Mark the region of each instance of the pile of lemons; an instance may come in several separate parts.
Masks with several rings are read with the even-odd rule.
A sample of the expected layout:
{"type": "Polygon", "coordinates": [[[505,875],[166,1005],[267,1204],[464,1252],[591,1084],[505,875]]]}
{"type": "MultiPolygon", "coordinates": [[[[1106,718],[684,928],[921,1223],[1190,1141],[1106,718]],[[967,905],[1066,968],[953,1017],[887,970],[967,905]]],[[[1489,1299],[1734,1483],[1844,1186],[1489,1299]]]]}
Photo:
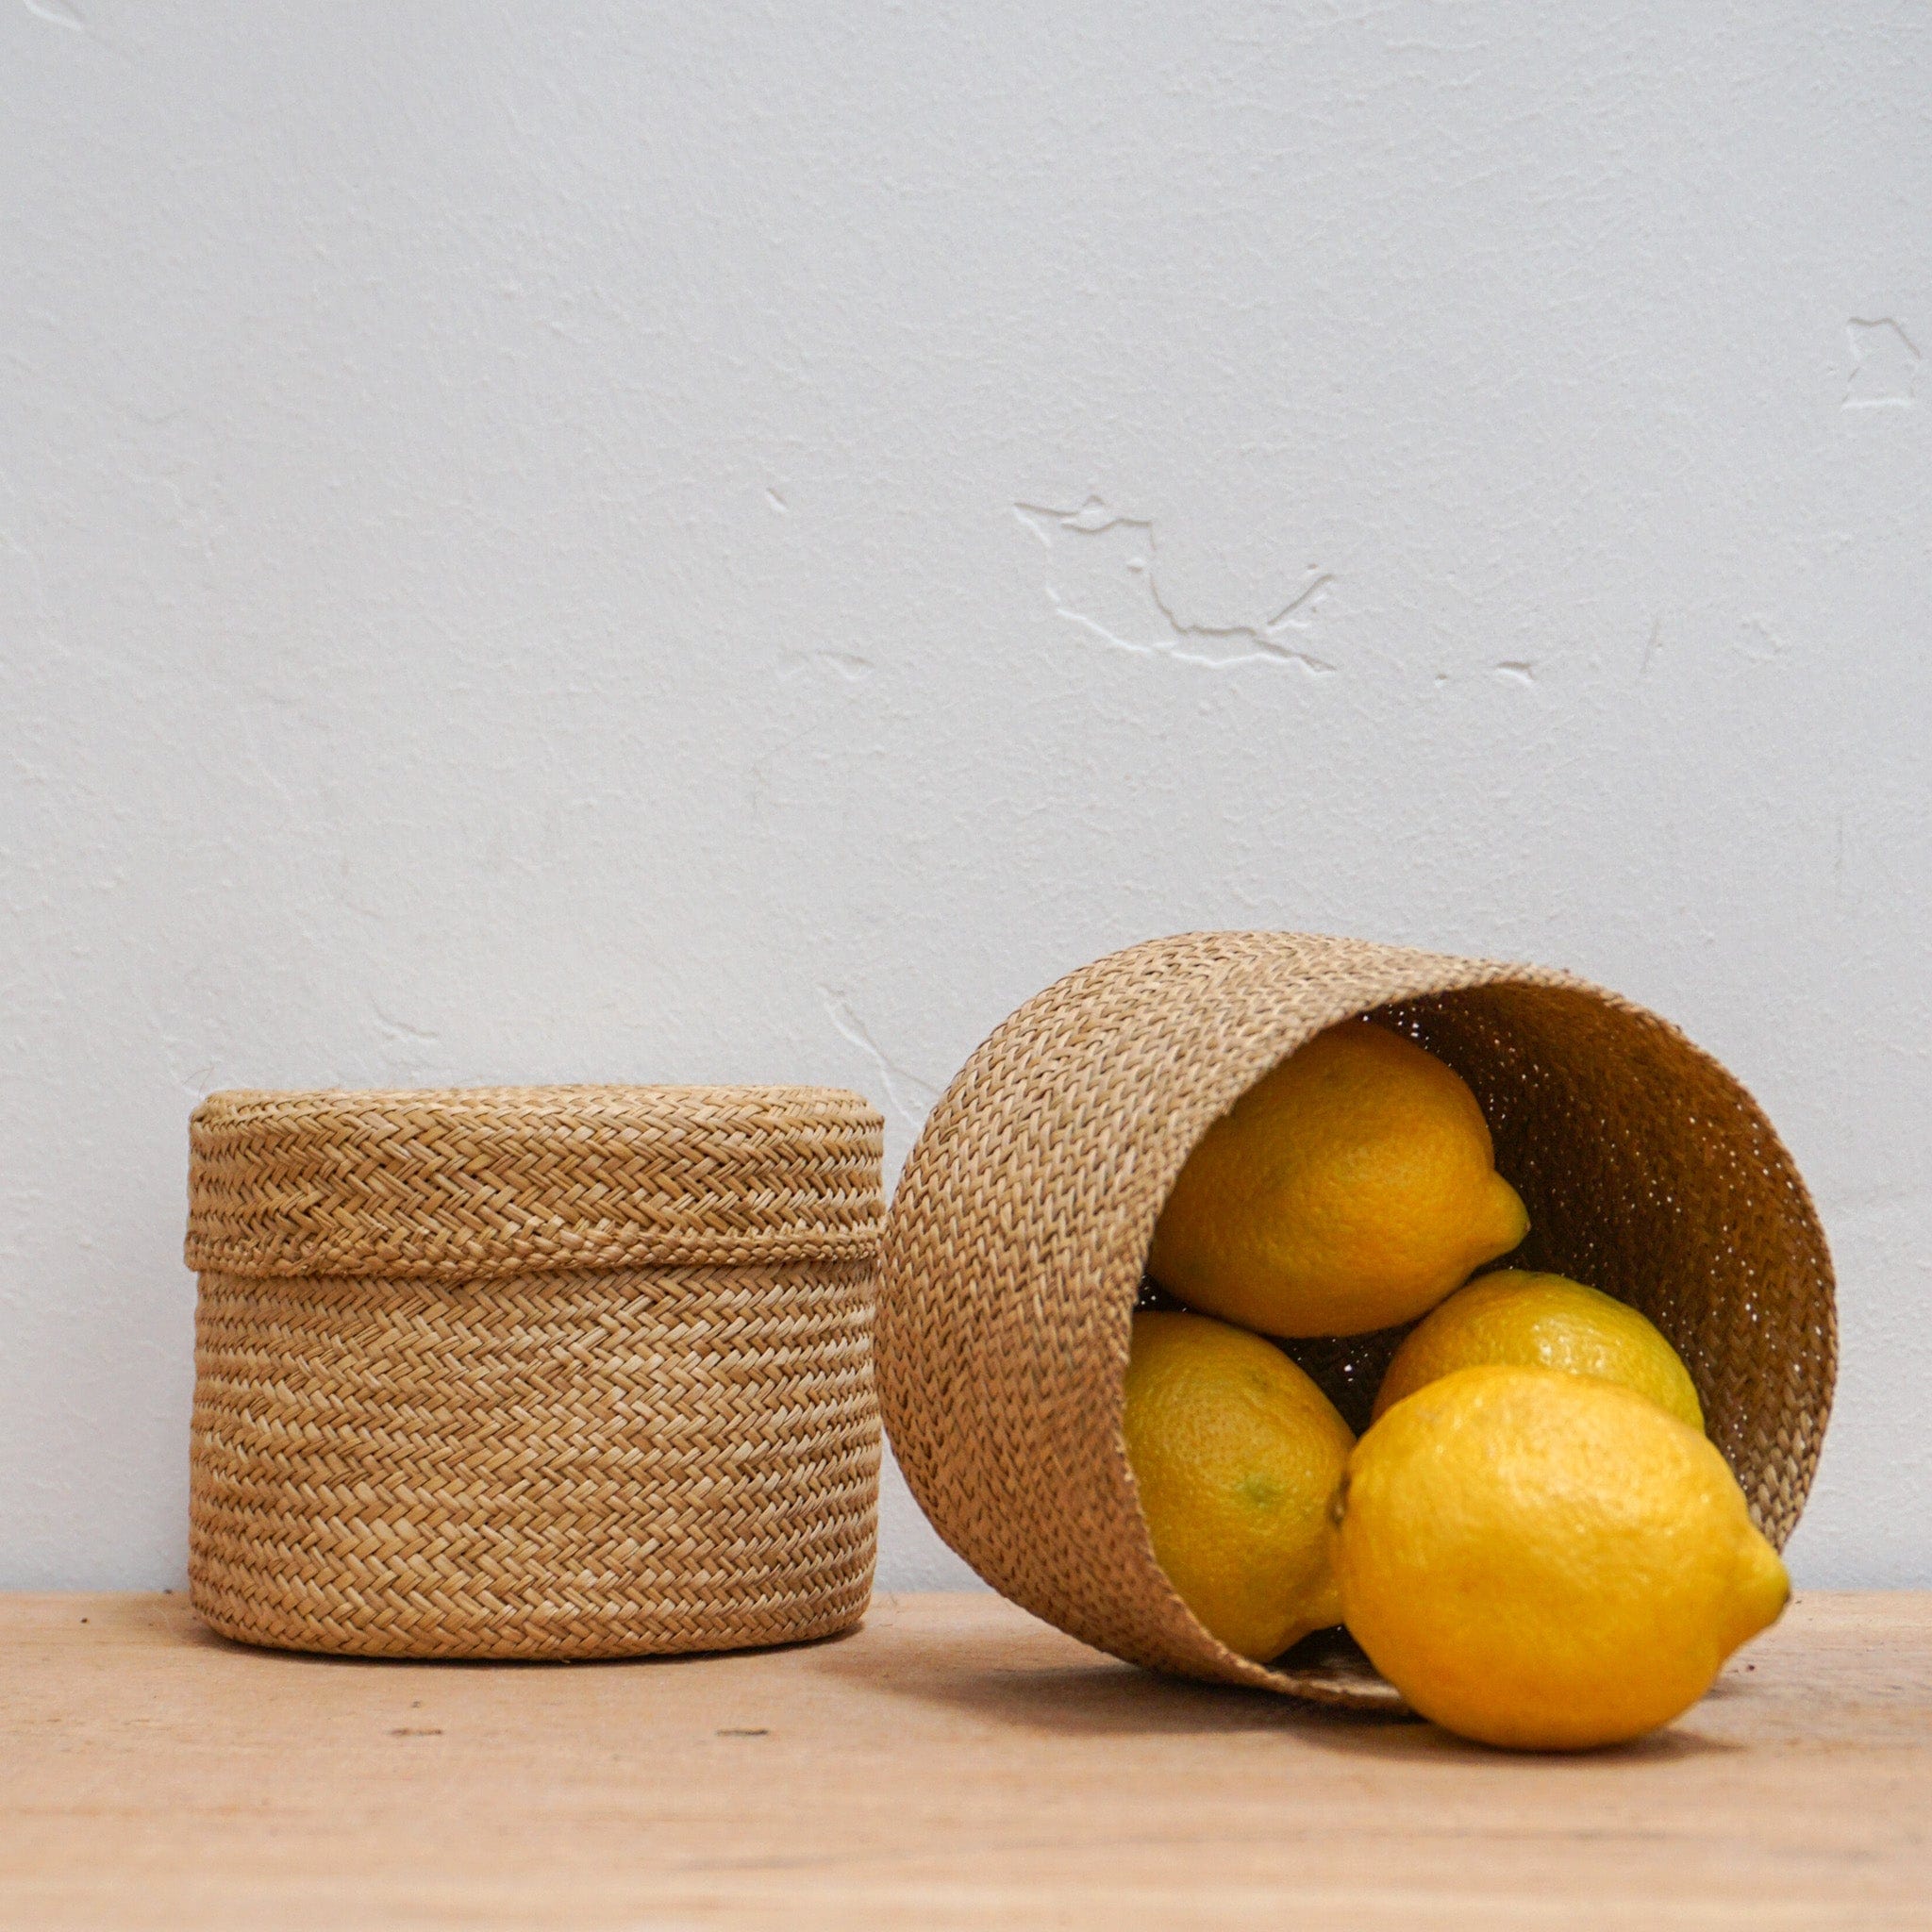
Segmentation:
{"type": "Polygon", "coordinates": [[[1208,1131],[1179,1176],[1154,1234],[1147,1272],[1186,1312],[1137,1312],[1126,1380],[1124,1437],[1157,1559],[1200,1623],[1237,1653],[1265,1662],[1310,1633],[1341,1623],[1420,1713],[1464,1736],[1509,1747],[1572,1750],[1630,1739],[1674,1718],[1703,1695],[1730,1652],[1775,1620],[1790,1595],[1787,1575],[1705,1427],[1693,1381],[1665,1338],[1635,1308],[1559,1274],[1476,1271],[1518,1246],[1530,1225],[1523,1201],[1495,1169],[1491,1131],[1468,1085],[1417,1043],[1364,1020],[1321,1033],[1255,1087],[1208,1131]],[[1315,1382],[1270,1340],[1359,1335],[1417,1320],[1392,1358],[1359,1441],[1315,1382]]]}

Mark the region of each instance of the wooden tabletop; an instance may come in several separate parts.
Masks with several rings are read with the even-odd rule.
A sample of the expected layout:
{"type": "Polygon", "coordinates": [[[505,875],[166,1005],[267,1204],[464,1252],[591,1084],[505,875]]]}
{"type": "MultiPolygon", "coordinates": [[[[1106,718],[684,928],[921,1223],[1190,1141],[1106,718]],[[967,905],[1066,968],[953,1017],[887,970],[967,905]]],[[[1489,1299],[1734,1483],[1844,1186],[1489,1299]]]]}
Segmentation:
{"type": "Polygon", "coordinates": [[[366,1663],[246,1650],[202,1632],[178,1596],[0,1596],[0,1924],[119,1928],[558,1926],[668,1932],[683,1927],[1121,1928],[1728,1925],[1790,1928],[1932,1926],[1932,1596],[1810,1594],[1738,1660],[1707,1701],[1667,1733],[1617,1751],[1570,1758],[1505,1757],[1417,1724],[1329,1716],[1265,1694],[1160,1680],[1098,1656],[989,1595],[880,1598],[858,1634],[806,1648],[730,1657],[571,1666],[366,1663]]]}

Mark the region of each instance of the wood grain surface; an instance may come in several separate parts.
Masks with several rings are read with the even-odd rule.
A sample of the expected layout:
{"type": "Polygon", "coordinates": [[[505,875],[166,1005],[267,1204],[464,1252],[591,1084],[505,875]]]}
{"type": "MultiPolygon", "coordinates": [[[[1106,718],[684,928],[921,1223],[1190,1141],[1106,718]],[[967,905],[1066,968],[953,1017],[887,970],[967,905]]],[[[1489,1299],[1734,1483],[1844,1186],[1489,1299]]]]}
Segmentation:
{"type": "Polygon", "coordinates": [[[1932,1596],[1809,1594],[1675,1727],[1630,1748],[1574,1758],[1513,1757],[1468,1746],[1423,1724],[1331,1716],[1265,1694],[1158,1679],[1091,1652],[990,1595],[881,1598],[858,1633],[805,1648],[718,1657],[568,1665],[366,1663],[250,1651],[206,1634],[177,1596],[0,1597],[0,1922],[10,1927],[560,1926],[672,1932],[680,1927],[1250,1927],[1590,1926],[1915,1927],[1932,1925],[1932,1596]]]}

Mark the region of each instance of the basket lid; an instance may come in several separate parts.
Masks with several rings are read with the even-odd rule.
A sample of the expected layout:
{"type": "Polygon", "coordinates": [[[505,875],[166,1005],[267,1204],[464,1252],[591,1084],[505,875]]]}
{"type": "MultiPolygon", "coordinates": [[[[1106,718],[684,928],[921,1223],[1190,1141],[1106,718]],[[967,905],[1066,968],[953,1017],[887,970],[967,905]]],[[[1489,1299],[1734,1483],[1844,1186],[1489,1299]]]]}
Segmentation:
{"type": "Polygon", "coordinates": [[[867,1258],[875,1249],[881,1217],[882,1116],[860,1094],[824,1087],[558,1087],[407,1091],[216,1092],[192,1117],[187,1262],[192,1269],[243,1274],[473,1278],[547,1271],[867,1258]]]}

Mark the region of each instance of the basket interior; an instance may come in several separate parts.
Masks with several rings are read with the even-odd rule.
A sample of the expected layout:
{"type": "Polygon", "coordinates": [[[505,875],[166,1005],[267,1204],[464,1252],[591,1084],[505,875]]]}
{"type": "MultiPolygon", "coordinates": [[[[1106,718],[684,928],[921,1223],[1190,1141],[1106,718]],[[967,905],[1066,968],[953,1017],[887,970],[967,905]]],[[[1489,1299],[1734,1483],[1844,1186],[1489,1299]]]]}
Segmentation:
{"type": "MultiPolygon", "coordinates": [[[[1374,1009],[1367,1018],[1415,1040],[1457,1072],[1474,1091],[1495,1140],[1497,1168],[1520,1191],[1532,1216],[1523,1245],[1491,1265],[1567,1274],[1629,1304],[1654,1323],[1686,1362],[1705,1410],[1707,1432],[1738,1474],[1760,1527],[1781,1547],[1803,1507],[1828,1412],[1836,1361],[1832,1282],[1819,1264],[1823,1242],[1803,1240],[1808,1206],[1795,1218],[1764,1214],[1764,1189],[1782,1191],[1788,1160],[1731,1084],[1670,1037],[1628,1036],[1632,1018],[1565,990],[1505,985],[1452,991],[1374,1009]]],[[[1357,1435],[1367,1428],[1380,1379],[1414,1322],[1365,1334],[1288,1340],[1277,1343],[1315,1380],[1357,1435]]],[[[1142,1287],[1142,1306],[1179,1307],[1150,1278],[1142,1287]]]]}
{"type": "MultiPolygon", "coordinates": [[[[1494,1137],[1497,1168],[1521,1192],[1532,1220],[1524,1243],[1493,1265],[1561,1273],[1632,1305],[1657,1325],[1685,1360],[1704,1406],[1707,1432],[1738,1474],[1758,1525],[1781,1547],[1794,1525],[1812,1475],[1831,1395],[1835,1353],[1833,1291],[1810,1210],[1782,1149],[1727,1075],[1669,1031],[1574,990],[1505,984],[1447,991],[1373,1009],[1366,1017],[1417,1041],[1456,1070],[1474,1090],[1494,1137]],[[1766,1214],[1766,1189],[1791,1209],[1793,1214],[1766,1214]]],[[[1379,1381],[1413,1323],[1361,1335],[1277,1341],[1319,1384],[1357,1435],[1368,1427],[1379,1381]]],[[[1345,1632],[1326,1632],[1300,1645],[1274,1667],[1295,1680],[1321,1669],[1359,1692],[1374,1674],[1345,1632]]],[[[1148,1278],[1140,1305],[1179,1307],[1148,1278]]]]}
{"type": "Polygon", "coordinates": [[[1836,1351],[1833,1286],[1815,1214],[1789,1158],[1757,1108],[1726,1072],[1651,1017],[1571,989],[1503,984],[1433,995],[1383,1008],[1372,1017],[1414,1039],[1458,1072],[1474,1091],[1494,1136],[1497,1168],[1521,1192],[1532,1217],[1530,1234],[1506,1265],[1566,1274],[1635,1307],[1657,1326],[1683,1358],[1700,1393],[1709,1436],[1738,1474],[1760,1528],[1781,1548],[1795,1524],[1811,1480],[1831,1400],[1836,1351]]]}

